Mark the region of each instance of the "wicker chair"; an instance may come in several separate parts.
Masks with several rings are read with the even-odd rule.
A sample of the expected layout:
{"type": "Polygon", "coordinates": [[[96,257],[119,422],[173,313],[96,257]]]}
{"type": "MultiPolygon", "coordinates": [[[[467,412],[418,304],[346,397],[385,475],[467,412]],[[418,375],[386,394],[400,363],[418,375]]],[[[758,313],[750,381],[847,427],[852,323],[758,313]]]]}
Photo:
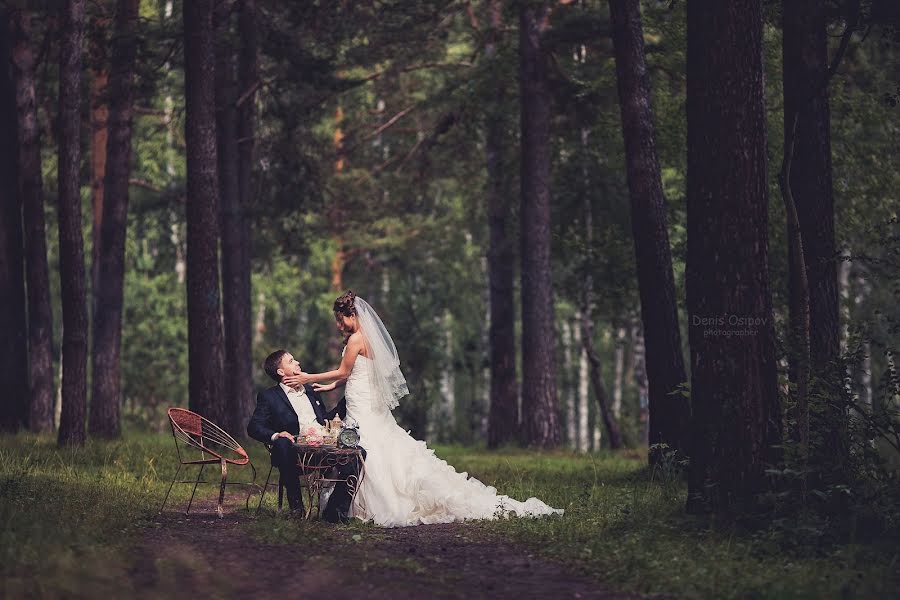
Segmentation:
{"type": "Polygon", "coordinates": [[[249,500],[254,491],[261,491],[259,486],[255,483],[257,475],[256,470],[242,446],[230,435],[212,422],[198,414],[182,408],[170,408],[167,412],[178,452],[179,464],[159,512],[164,508],[174,483],[194,483],[193,490],[185,514],[189,513],[199,483],[217,483],[200,480],[206,464],[219,464],[221,468],[220,490],[216,511],[219,518],[223,517],[223,502],[226,485],[243,485],[252,487],[245,502],[245,506],[249,511],[249,500]],[[252,482],[227,482],[227,468],[229,464],[238,466],[249,465],[252,471],[252,482]],[[201,465],[196,480],[177,481],[181,469],[188,465],[201,465]]]}

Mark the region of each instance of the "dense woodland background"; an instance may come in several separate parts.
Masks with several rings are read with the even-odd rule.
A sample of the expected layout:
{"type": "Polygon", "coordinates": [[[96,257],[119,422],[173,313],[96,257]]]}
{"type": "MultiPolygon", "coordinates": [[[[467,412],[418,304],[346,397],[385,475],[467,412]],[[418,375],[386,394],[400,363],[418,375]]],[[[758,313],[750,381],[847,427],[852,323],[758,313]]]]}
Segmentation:
{"type": "Polygon", "coordinates": [[[520,2],[439,0],[342,2],[73,0],[66,2],[2,2],[0,157],[3,429],[59,430],[60,444],[81,444],[86,434],[116,438],[124,425],[162,430],[168,406],[190,405],[242,436],[256,388],[269,385],[260,365],[270,351],[284,346],[314,373],[338,364],[342,344],[330,310],[335,296],[350,288],[377,308],[395,339],[411,391],[395,415],[418,438],[463,444],[565,446],[581,451],[653,444],[652,461],[691,459],[693,508],[726,506],[772,488],[772,479],[801,480],[830,494],[863,473],[895,481],[898,447],[898,332],[900,277],[897,213],[900,184],[900,12],[890,0],[520,2]],[[723,315],[768,319],[757,333],[743,338],[705,335],[695,319],[723,315]]]}

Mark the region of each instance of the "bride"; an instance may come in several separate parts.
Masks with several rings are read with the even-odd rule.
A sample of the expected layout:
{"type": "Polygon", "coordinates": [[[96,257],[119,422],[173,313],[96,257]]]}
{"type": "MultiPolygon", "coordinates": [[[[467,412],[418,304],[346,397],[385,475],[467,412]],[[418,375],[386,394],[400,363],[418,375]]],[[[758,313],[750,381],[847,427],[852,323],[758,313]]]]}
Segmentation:
{"type": "Polygon", "coordinates": [[[348,337],[341,364],[336,370],[314,374],[303,373],[285,381],[288,385],[313,383],[317,391],[329,391],[346,382],[347,419],[359,423],[360,445],[366,449],[366,473],[351,508],[353,516],[382,526],[395,527],[478,519],[492,519],[515,512],[518,516],[534,516],[563,513],[563,509],[555,509],[534,497],[523,502],[498,494],[495,488],[456,470],[397,424],[391,412],[398,404],[398,400],[409,393],[393,341],[377,314],[367,302],[349,291],[334,302],[334,313],[338,326],[348,337]]]}

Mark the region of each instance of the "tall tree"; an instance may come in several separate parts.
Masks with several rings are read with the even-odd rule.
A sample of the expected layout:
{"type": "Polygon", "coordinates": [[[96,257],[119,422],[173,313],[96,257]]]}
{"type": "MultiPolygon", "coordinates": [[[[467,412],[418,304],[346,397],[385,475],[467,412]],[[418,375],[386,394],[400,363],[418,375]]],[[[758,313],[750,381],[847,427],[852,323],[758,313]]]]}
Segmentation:
{"type": "Polygon", "coordinates": [[[727,511],[753,501],[754,495],[768,488],[765,470],[778,458],[774,446],[780,442],[781,413],[777,389],[772,303],[768,275],[768,198],[766,174],[766,123],[762,55],[762,0],[694,0],[687,5],[687,98],[688,144],[687,196],[688,251],[686,277],[688,311],[693,320],[690,330],[693,443],[690,459],[688,511],[727,511]]]}
{"type": "MultiPolygon", "coordinates": [[[[498,0],[492,0],[488,5],[488,24],[486,32],[485,57],[488,64],[490,82],[490,95],[485,116],[485,146],[488,177],[488,209],[489,245],[487,256],[488,265],[490,318],[489,331],[490,361],[490,399],[488,425],[488,447],[493,448],[516,440],[519,422],[516,371],[514,284],[514,239],[510,230],[511,212],[511,192],[506,149],[509,143],[506,126],[507,79],[502,76],[499,52],[500,34],[502,26],[502,3],[498,0]]],[[[470,12],[473,27],[478,27],[478,19],[470,12]]]]}
{"type": "MultiPolygon", "coordinates": [[[[592,272],[594,264],[593,258],[594,234],[593,204],[589,195],[585,193],[583,202],[584,212],[585,243],[588,250],[585,258],[587,267],[581,297],[580,321],[582,346],[589,363],[590,380],[596,397],[601,418],[609,436],[609,445],[611,449],[619,449],[624,445],[618,422],[611,410],[609,396],[602,377],[602,364],[600,356],[593,343],[595,330],[593,316],[594,309],[593,290],[594,282],[592,272]]],[[[586,143],[586,135],[583,135],[583,143],[586,143]]]]}
{"type": "Polygon", "coordinates": [[[108,84],[109,107],[106,169],[105,173],[99,255],[99,279],[94,290],[96,311],[93,318],[92,378],[91,399],[89,415],[89,430],[91,434],[106,437],[118,437],[120,433],[121,374],[120,366],[123,301],[124,261],[132,145],[135,60],[136,55],[139,0],[118,0],[114,20],[113,46],[108,84]]]}
{"type": "Polygon", "coordinates": [[[241,42],[238,61],[238,89],[240,94],[236,101],[238,106],[238,209],[240,217],[237,228],[240,234],[238,273],[233,291],[236,307],[233,318],[236,330],[234,334],[235,355],[243,358],[237,369],[234,398],[244,403],[235,408],[236,413],[243,415],[240,431],[245,431],[245,424],[254,407],[252,380],[251,250],[252,244],[250,223],[254,195],[253,178],[256,107],[255,91],[259,85],[258,62],[258,34],[256,5],[255,0],[242,0],[238,21],[238,31],[241,42]]]}
{"type": "Polygon", "coordinates": [[[18,184],[18,130],[15,91],[9,67],[11,57],[10,37],[7,25],[10,21],[8,9],[0,8],[0,331],[4,332],[0,338],[0,387],[3,391],[3,399],[0,403],[0,431],[16,431],[28,425],[29,407],[26,304],[24,270],[24,248],[22,224],[22,204],[18,184]]]}
{"type": "Polygon", "coordinates": [[[224,413],[223,427],[240,435],[244,430],[249,414],[245,414],[252,396],[252,380],[250,346],[250,302],[249,289],[243,289],[247,273],[243,273],[245,248],[242,228],[245,221],[240,202],[240,168],[238,148],[238,117],[235,69],[234,37],[231,26],[232,3],[220,2],[215,9],[216,48],[215,81],[217,149],[221,231],[224,344],[227,409],[224,413]]]}
{"type": "Polygon", "coordinates": [[[101,238],[104,184],[106,167],[109,111],[107,88],[109,76],[107,33],[111,20],[107,12],[107,2],[98,2],[96,5],[97,15],[91,18],[89,40],[89,58],[91,75],[90,86],[91,161],[92,235],[91,283],[92,297],[91,315],[95,314],[98,296],[101,238]]]}
{"type": "MultiPolygon", "coordinates": [[[[649,383],[649,444],[666,443],[670,449],[685,453],[687,449],[690,408],[688,401],[683,395],[673,393],[686,379],[679,328],[665,201],[657,152],[649,83],[644,52],[644,42],[639,0],[610,0],[610,13],[614,46],[619,98],[631,204],[631,218],[646,348],[646,364],[649,383]]],[[[651,460],[658,458],[661,453],[653,452],[650,456],[651,460]]]]}
{"type": "Polygon", "coordinates": [[[523,433],[526,444],[543,447],[554,447],[560,444],[560,428],[557,413],[554,312],[550,256],[550,122],[551,112],[548,82],[549,58],[540,38],[549,25],[549,7],[540,4],[524,3],[519,8],[520,101],[521,105],[521,182],[522,340],[523,380],[522,391],[523,433]]]}
{"type": "MultiPolygon", "coordinates": [[[[827,9],[825,0],[797,0],[783,5],[783,31],[785,150],[785,164],[790,166],[786,182],[781,183],[784,191],[796,208],[795,227],[799,228],[805,273],[797,273],[800,261],[791,261],[791,310],[807,311],[805,332],[800,332],[803,351],[808,351],[809,366],[802,365],[800,376],[805,379],[803,371],[811,371],[825,387],[812,396],[825,398],[838,396],[841,388],[839,311],[831,157],[831,143],[828,80],[833,70],[828,64],[827,9]],[[805,277],[807,304],[795,309],[795,297],[802,292],[799,288],[805,277]]],[[[845,416],[839,407],[822,406],[811,414],[821,416],[824,423],[816,428],[823,433],[824,461],[838,465],[846,462],[841,458],[846,452],[845,416]]],[[[798,420],[802,425],[800,440],[808,441],[804,431],[808,426],[805,402],[798,420]]],[[[858,17],[859,1],[855,5],[855,16],[848,19],[847,31],[851,32],[858,17]]]]}
{"type": "Polygon", "coordinates": [[[62,359],[62,407],[58,440],[60,445],[83,445],[85,438],[85,409],[86,405],[88,328],[85,282],[84,251],[82,232],[80,183],[80,112],[82,51],[84,36],[85,0],[68,0],[64,10],[60,53],[59,118],[58,204],[59,222],[60,270],[63,322],[62,359]]]}
{"type": "Polygon", "coordinates": [[[12,76],[15,87],[19,140],[19,186],[22,197],[25,234],[26,273],[28,312],[28,340],[30,392],[29,427],[34,431],[53,430],[52,313],[50,299],[42,177],[40,139],[35,87],[35,56],[32,50],[32,14],[25,10],[12,10],[9,24],[12,40],[12,76]]]}
{"type": "Polygon", "coordinates": [[[215,61],[213,35],[213,4],[211,0],[198,0],[183,3],[185,70],[186,146],[187,168],[187,289],[188,323],[189,397],[191,409],[216,422],[221,422],[224,416],[223,341],[220,306],[218,253],[219,229],[219,184],[217,170],[215,95],[215,61]]]}

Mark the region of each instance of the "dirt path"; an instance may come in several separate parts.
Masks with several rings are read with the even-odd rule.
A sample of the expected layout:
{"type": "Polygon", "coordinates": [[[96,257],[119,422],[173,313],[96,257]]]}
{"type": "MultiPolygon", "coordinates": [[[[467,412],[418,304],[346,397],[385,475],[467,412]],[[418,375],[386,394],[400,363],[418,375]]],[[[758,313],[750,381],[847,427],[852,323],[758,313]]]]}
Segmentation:
{"type": "Polygon", "coordinates": [[[410,599],[545,598],[549,600],[576,598],[613,600],[639,597],[605,590],[600,583],[567,572],[563,566],[534,556],[527,549],[490,534],[476,525],[454,524],[387,529],[360,525],[336,526],[318,521],[295,523],[283,518],[264,518],[257,521],[238,510],[239,503],[234,498],[228,503],[224,520],[216,519],[212,500],[197,501],[189,516],[167,509],[142,536],[136,548],[136,559],[129,574],[134,594],[142,598],[272,598],[329,597],[410,599]],[[252,529],[271,526],[278,543],[263,541],[252,529]]]}

